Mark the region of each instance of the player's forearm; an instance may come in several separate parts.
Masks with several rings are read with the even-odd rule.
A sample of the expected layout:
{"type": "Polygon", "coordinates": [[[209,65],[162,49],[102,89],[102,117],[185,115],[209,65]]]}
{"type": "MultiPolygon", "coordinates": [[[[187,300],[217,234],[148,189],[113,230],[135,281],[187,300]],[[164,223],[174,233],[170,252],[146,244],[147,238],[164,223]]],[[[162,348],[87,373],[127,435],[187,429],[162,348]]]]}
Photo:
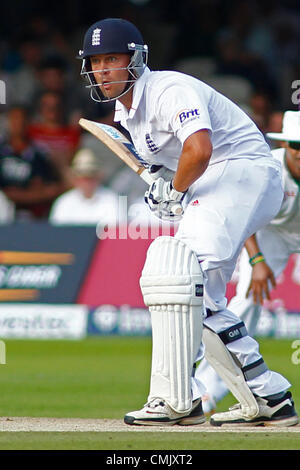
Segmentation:
{"type": "Polygon", "coordinates": [[[248,253],[249,258],[251,258],[257,254],[260,250],[259,246],[257,242],[255,234],[253,234],[247,239],[245,243],[245,247],[248,253]]]}
{"type": "Polygon", "coordinates": [[[173,180],[173,185],[176,190],[182,192],[186,191],[194,182],[198,180],[205,171],[208,165],[209,159],[194,159],[189,155],[183,154],[180,159],[176,173],[173,180]]]}
{"type": "Polygon", "coordinates": [[[173,185],[176,190],[182,192],[186,191],[194,182],[200,178],[207,168],[212,152],[212,145],[207,131],[200,131],[194,134],[193,134],[185,141],[180,158],[179,159],[177,170],[173,179],[173,185]]]}

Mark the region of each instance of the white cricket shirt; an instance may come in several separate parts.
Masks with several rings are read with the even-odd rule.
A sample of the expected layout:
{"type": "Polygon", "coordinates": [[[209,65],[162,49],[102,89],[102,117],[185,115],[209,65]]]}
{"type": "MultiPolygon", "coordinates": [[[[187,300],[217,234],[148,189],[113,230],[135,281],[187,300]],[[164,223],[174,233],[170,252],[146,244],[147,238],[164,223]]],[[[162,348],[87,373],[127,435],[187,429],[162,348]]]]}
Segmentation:
{"type": "Polygon", "coordinates": [[[285,149],[283,148],[272,150],[274,157],[280,161],[282,165],[282,176],[284,192],[284,196],[280,211],[274,219],[270,223],[271,225],[275,225],[283,229],[288,232],[290,237],[296,237],[300,242],[300,188],[288,170],[285,160],[285,149]]]}
{"type": "Polygon", "coordinates": [[[184,142],[190,135],[199,130],[206,129],[210,131],[213,148],[210,164],[229,159],[242,158],[257,158],[263,156],[271,156],[270,149],[263,136],[251,119],[235,104],[227,98],[203,82],[193,77],[178,72],[168,71],[151,71],[146,67],[145,72],[135,83],[133,91],[133,103],[129,113],[120,101],[116,101],[115,121],[120,122],[123,127],[127,129],[137,150],[144,159],[152,164],[162,164],[175,171],[184,142]]]}
{"type": "Polygon", "coordinates": [[[118,219],[118,198],[116,194],[108,188],[100,187],[91,198],[84,197],[81,191],[77,188],[72,189],[66,192],[57,198],[52,207],[49,217],[50,223],[57,225],[80,225],[115,224],[118,219]]]}

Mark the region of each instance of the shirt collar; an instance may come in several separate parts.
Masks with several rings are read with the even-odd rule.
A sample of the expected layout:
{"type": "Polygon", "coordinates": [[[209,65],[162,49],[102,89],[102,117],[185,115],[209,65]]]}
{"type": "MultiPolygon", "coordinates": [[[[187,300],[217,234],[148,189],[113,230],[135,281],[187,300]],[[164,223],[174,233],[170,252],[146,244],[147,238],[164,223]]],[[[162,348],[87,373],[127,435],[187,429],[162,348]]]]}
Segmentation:
{"type": "Polygon", "coordinates": [[[142,75],[136,81],[133,88],[133,95],[132,106],[128,112],[125,106],[118,100],[116,100],[115,109],[114,121],[117,122],[133,118],[138,107],[145,87],[146,82],[151,72],[149,68],[146,66],[144,71],[142,75]]]}

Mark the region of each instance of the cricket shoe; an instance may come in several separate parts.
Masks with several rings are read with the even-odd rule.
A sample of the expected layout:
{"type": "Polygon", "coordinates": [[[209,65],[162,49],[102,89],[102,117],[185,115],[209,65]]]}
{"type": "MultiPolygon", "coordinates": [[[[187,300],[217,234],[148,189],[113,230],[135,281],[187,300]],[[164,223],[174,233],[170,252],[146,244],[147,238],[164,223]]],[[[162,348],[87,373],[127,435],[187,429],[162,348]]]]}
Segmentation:
{"type": "Polygon", "coordinates": [[[253,419],[248,419],[243,412],[241,405],[239,403],[230,408],[228,412],[218,413],[211,415],[210,424],[214,426],[220,426],[224,424],[233,424],[249,426],[273,426],[284,427],[293,426],[299,423],[299,419],[294,407],[294,403],[290,392],[286,392],[282,398],[278,399],[268,399],[260,397],[255,397],[259,407],[259,413],[253,419]]]}
{"type": "Polygon", "coordinates": [[[179,413],[173,410],[166,402],[166,401],[160,398],[155,398],[149,402],[140,410],[129,413],[125,415],[124,420],[125,423],[131,425],[161,425],[161,426],[178,424],[181,425],[195,425],[204,423],[206,419],[203,412],[201,399],[194,400],[192,404],[192,409],[187,413],[179,413]]]}

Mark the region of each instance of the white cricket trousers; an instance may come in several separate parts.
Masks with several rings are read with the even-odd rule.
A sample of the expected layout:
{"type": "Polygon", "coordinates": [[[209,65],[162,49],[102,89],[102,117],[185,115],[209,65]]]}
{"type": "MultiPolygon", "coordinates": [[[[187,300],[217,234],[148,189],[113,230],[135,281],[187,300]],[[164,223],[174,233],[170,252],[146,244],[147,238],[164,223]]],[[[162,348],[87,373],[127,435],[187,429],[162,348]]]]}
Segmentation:
{"type": "MultiPolygon", "coordinates": [[[[285,227],[270,224],[263,228],[256,233],[256,237],[260,250],[263,254],[269,267],[270,267],[276,278],[283,272],[288,262],[290,255],[294,253],[300,253],[300,234],[292,232],[289,228],[289,223],[285,227]]],[[[252,268],[249,263],[249,258],[246,249],[244,248],[239,259],[239,274],[238,283],[236,289],[236,294],[231,300],[228,307],[231,310],[243,320],[247,328],[250,335],[255,335],[257,325],[261,312],[261,306],[258,304],[254,304],[252,294],[246,299],[246,293],[251,280],[252,268]]]]}
{"type": "MultiPolygon", "coordinates": [[[[267,263],[272,270],[276,278],[283,272],[288,262],[290,255],[294,253],[300,253],[300,234],[295,232],[287,223],[286,226],[279,226],[270,224],[257,231],[256,236],[259,247],[265,258],[267,263]]],[[[246,293],[251,280],[252,268],[249,263],[249,257],[245,248],[244,248],[239,259],[238,269],[239,275],[236,291],[236,295],[232,298],[227,308],[236,314],[246,325],[248,332],[251,336],[255,334],[261,311],[261,306],[254,303],[251,293],[246,299],[246,293]]],[[[205,359],[201,363],[197,370],[196,375],[211,395],[218,401],[224,397],[228,391],[226,386],[218,375],[205,359]]]]}
{"type": "MultiPolygon", "coordinates": [[[[246,239],[252,234],[270,222],[278,212],[283,198],[280,163],[271,158],[262,157],[255,159],[244,158],[229,160],[211,165],[191,188],[187,198],[185,211],[175,236],[183,241],[197,254],[204,276],[204,303],[206,311],[210,313],[203,321],[204,325],[216,332],[233,355],[235,355],[240,364],[248,384],[254,393],[260,396],[265,396],[281,392],[289,388],[290,384],[283,376],[268,369],[259,352],[258,343],[248,335],[244,325],[239,318],[227,308],[226,287],[231,278],[239,254],[246,239]],[[232,339],[231,332],[239,330],[232,339]]],[[[203,392],[203,387],[196,370],[196,376],[192,381],[193,399],[198,398],[203,392]]],[[[202,354],[202,349],[199,343],[199,359],[202,354]]]]}

